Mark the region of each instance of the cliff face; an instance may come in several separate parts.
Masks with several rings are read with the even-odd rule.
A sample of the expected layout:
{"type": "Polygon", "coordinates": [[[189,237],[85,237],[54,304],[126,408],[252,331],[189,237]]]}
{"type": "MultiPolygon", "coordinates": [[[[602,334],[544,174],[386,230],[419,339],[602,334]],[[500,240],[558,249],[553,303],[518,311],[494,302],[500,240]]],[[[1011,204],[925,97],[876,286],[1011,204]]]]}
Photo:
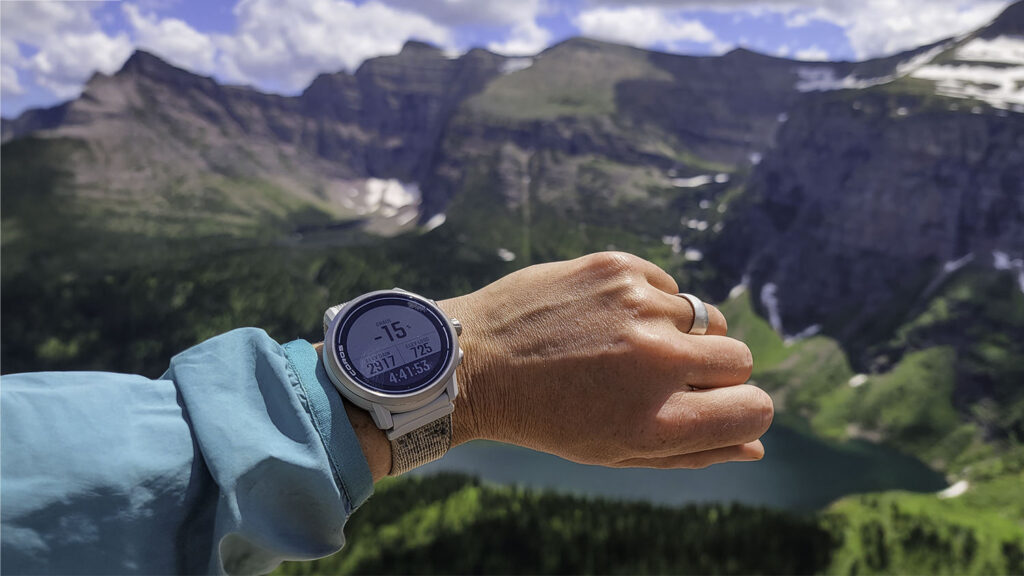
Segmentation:
{"type": "Polygon", "coordinates": [[[968,263],[987,269],[1010,269],[1024,290],[1024,134],[1024,51],[1024,4],[1014,4],[993,23],[969,35],[918,51],[914,66],[896,65],[900,75],[869,81],[831,82],[837,89],[808,93],[792,108],[775,144],[752,173],[744,199],[736,205],[712,254],[737,278],[746,275],[764,315],[772,317],[777,329],[793,335],[815,325],[847,342],[863,356],[853,358],[863,366],[871,363],[866,343],[909,318],[949,275],[968,263]]]}
{"type": "Polygon", "coordinates": [[[877,89],[814,96],[795,109],[779,135],[779,143],[753,174],[744,211],[729,225],[722,257],[748,274],[756,295],[772,284],[783,329],[790,334],[822,321],[838,336],[849,335],[875,320],[896,297],[923,291],[944,265],[966,257],[993,265],[993,252],[1024,255],[1024,116],[991,111],[973,114],[971,106],[877,89]]]}

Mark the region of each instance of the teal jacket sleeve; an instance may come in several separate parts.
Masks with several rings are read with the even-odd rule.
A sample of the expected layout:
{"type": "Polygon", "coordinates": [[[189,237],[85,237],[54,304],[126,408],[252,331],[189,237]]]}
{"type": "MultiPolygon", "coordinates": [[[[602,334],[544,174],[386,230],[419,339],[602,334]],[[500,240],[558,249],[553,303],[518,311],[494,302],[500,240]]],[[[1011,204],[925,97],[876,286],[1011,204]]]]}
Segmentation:
{"type": "Polygon", "coordinates": [[[311,345],[303,340],[280,346],[259,329],[240,329],[208,340],[174,357],[167,372],[156,381],[133,375],[87,372],[18,374],[0,378],[0,518],[2,522],[0,568],[4,574],[43,573],[259,573],[271,571],[280,561],[311,559],[334,553],[343,546],[345,520],[372,492],[372,475],[340,400],[311,345]]]}

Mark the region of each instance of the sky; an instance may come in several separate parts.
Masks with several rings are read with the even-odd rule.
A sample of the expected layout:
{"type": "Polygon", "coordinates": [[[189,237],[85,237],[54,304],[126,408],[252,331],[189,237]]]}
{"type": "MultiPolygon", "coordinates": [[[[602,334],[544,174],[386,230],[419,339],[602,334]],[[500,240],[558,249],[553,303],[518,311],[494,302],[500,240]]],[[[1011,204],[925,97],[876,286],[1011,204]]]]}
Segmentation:
{"type": "Polygon", "coordinates": [[[628,2],[613,0],[223,0],[0,1],[0,113],[11,118],[27,108],[52,105],[77,96],[92,73],[115,73],[136,48],[148,50],[176,65],[227,83],[252,85],[266,92],[299,94],[319,72],[353,71],[368,57],[396,53],[409,38],[429,42],[454,55],[478,46],[509,55],[532,55],[568,37],[585,36],[667,52],[698,55],[721,54],[738,47],[800,60],[857,60],[890,54],[975,29],[998,15],[1009,0],[649,0],[628,2]]]}

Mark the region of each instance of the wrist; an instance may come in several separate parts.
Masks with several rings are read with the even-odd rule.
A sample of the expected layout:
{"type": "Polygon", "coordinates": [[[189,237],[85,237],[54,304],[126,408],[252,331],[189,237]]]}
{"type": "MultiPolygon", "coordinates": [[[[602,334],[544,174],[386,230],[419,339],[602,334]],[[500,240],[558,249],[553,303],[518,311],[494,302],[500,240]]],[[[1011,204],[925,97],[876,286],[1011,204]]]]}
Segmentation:
{"type": "Polygon", "coordinates": [[[458,343],[464,354],[463,360],[456,371],[459,392],[454,402],[452,442],[453,447],[471,440],[490,437],[486,429],[489,419],[484,409],[485,403],[481,400],[486,392],[484,373],[487,362],[486,344],[478,337],[483,331],[480,318],[473,315],[469,295],[438,302],[439,306],[449,318],[458,318],[464,327],[458,343]]]}
{"type": "MultiPolygon", "coordinates": [[[[349,422],[356,434],[372,475],[375,482],[388,475],[391,469],[391,445],[384,431],[378,428],[367,411],[358,407],[346,399],[342,398],[343,405],[349,422]]],[[[323,343],[322,342],[312,345],[319,356],[322,352],[323,343]]]]}

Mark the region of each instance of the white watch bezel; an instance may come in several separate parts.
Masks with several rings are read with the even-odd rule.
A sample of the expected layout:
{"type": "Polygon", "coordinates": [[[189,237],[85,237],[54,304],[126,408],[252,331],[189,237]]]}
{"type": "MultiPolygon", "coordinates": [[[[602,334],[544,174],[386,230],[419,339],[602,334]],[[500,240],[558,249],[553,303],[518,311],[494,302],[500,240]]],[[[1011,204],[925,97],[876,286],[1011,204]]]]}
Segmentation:
{"type": "MultiPolygon", "coordinates": [[[[370,412],[377,426],[382,429],[392,429],[396,427],[393,415],[415,411],[431,404],[447,391],[447,402],[438,402],[436,407],[421,416],[428,417],[437,412],[439,417],[451,412],[451,405],[458,393],[455,371],[463,355],[458,339],[457,322],[448,317],[434,301],[404,290],[396,288],[391,290],[380,290],[366,293],[339,306],[332,307],[325,312],[325,333],[322,354],[325,369],[333,384],[343,396],[357,406],[370,412]],[[453,345],[453,352],[446,366],[432,383],[417,391],[403,394],[385,394],[371,390],[350,378],[340,365],[334,343],[343,318],[354,308],[368,299],[391,294],[397,294],[410,298],[435,311],[443,318],[453,345]]],[[[424,419],[416,416],[416,422],[424,419]]]]}

